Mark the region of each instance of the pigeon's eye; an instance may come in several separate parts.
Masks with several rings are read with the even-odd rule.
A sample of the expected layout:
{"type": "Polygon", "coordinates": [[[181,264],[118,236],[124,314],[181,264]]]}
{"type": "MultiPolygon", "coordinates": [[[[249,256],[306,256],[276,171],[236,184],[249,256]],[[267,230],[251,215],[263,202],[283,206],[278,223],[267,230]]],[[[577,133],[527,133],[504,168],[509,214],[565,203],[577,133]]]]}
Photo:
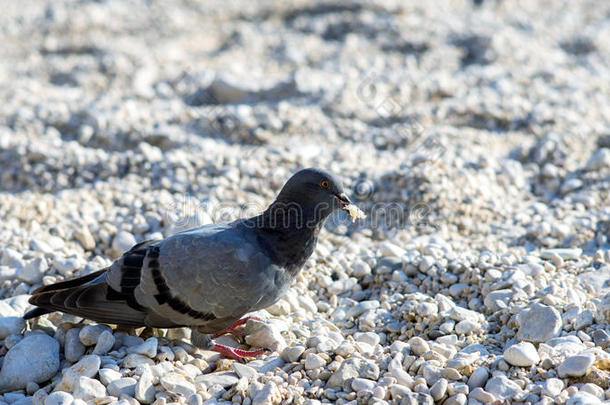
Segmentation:
{"type": "Polygon", "coordinates": [[[320,187],[324,189],[329,189],[330,185],[329,181],[327,180],[322,180],[320,183],[320,187]]]}

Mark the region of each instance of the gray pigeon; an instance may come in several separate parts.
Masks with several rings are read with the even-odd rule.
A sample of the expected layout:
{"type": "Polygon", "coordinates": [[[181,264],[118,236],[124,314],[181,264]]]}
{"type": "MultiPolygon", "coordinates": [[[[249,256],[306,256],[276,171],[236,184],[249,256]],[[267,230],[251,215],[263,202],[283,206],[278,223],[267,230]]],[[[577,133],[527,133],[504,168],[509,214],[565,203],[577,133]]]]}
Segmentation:
{"type": "MultiPolygon", "coordinates": [[[[39,307],[25,314],[25,320],[56,310],[100,322],[135,327],[146,326],[159,328],[190,327],[199,333],[208,334],[234,330],[230,327],[244,322],[239,319],[247,313],[268,307],[281,298],[296,275],[314,250],[319,232],[326,218],[337,209],[348,209],[351,205],[338,178],[326,171],[312,168],[299,171],[288,180],[274,202],[261,215],[228,223],[210,224],[180,232],[161,240],[148,240],[135,245],[109,267],[85,276],[42,287],[33,292],[29,302],[39,307]]],[[[260,353],[248,352],[216,345],[215,349],[231,357],[260,353]]]]}

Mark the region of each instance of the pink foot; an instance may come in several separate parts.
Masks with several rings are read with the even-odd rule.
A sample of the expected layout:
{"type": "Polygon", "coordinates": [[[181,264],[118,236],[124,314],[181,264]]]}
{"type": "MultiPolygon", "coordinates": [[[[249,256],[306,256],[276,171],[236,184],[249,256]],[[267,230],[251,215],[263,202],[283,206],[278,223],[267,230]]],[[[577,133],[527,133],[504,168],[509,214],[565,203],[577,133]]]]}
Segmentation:
{"type": "Polygon", "coordinates": [[[216,338],[225,334],[229,333],[239,338],[243,337],[244,333],[242,329],[236,329],[240,326],[245,324],[250,319],[261,321],[261,319],[257,317],[253,316],[249,316],[241,319],[237,321],[232,325],[213,334],[211,338],[216,338]]]}
{"type": "Polygon", "coordinates": [[[237,360],[241,360],[245,358],[255,358],[266,351],[263,349],[252,350],[250,351],[234,348],[227,346],[219,344],[214,344],[210,350],[217,351],[225,357],[237,360]]]}

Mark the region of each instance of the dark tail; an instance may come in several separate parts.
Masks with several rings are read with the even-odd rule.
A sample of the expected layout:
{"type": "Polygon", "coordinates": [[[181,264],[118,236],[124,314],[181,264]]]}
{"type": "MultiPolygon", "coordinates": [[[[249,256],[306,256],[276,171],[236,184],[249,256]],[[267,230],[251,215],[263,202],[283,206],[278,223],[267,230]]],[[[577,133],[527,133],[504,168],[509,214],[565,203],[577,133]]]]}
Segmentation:
{"type": "Polygon", "coordinates": [[[53,312],[60,308],[54,308],[49,299],[57,292],[58,292],[82,285],[94,279],[106,271],[108,269],[104,269],[75,279],[68,280],[45,286],[43,286],[35,290],[29,300],[29,303],[38,306],[38,307],[27,312],[22,318],[26,320],[34,318],[53,312]]]}
{"type": "Polygon", "coordinates": [[[34,309],[27,312],[22,318],[26,320],[34,318],[53,312],[52,310],[51,310],[38,307],[34,309]]]}

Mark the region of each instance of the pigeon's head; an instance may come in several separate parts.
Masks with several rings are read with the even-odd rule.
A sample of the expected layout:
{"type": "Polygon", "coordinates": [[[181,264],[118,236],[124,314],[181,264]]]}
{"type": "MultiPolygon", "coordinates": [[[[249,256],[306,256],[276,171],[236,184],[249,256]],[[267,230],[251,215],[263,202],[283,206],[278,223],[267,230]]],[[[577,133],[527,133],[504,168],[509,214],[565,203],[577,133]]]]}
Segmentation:
{"type": "Polygon", "coordinates": [[[293,175],[284,186],[278,196],[277,201],[299,205],[304,209],[304,212],[314,212],[317,218],[321,219],[325,218],[336,209],[344,209],[351,203],[344,191],[342,183],[336,176],[329,172],[315,168],[310,168],[301,170],[293,175]]]}

